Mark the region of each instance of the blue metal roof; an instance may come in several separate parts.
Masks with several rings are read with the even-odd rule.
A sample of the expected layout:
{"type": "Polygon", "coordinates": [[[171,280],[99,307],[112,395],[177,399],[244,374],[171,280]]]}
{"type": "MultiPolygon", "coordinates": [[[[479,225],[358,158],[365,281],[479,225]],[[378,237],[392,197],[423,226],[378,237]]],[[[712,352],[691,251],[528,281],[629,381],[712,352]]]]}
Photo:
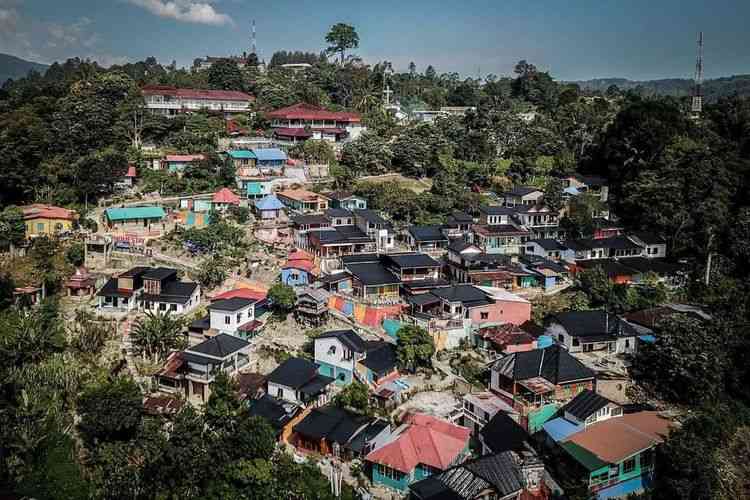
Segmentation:
{"type": "Polygon", "coordinates": [[[559,442],[576,433],[584,429],[584,426],[575,424],[561,417],[558,417],[547,422],[542,426],[547,433],[555,442],[559,442]]]}
{"type": "Polygon", "coordinates": [[[285,152],[279,149],[275,148],[266,148],[262,149],[253,149],[256,158],[260,161],[287,161],[287,156],[285,152]]]}
{"type": "Polygon", "coordinates": [[[226,152],[232,159],[255,159],[256,157],[253,151],[249,150],[234,150],[226,152]]]}
{"type": "Polygon", "coordinates": [[[638,337],[641,341],[648,343],[655,343],[657,338],[653,335],[648,334],[646,335],[642,335],[638,337]]]}
{"type": "Polygon", "coordinates": [[[278,199],[275,195],[269,195],[255,202],[255,205],[258,210],[279,210],[285,207],[278,199]]]}

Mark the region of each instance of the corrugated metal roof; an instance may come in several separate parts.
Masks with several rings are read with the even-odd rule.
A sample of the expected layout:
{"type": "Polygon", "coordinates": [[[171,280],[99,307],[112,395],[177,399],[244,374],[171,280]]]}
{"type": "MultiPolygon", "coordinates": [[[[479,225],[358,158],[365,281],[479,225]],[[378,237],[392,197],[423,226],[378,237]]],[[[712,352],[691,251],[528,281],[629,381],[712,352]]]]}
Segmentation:
{"type": "Polygon", "coordinates": [[[234,159],[255,159],[257,158],[254,152],[250,150],[232,150],[227,152],[230,157],[234,159]]]}
{"type": "Polygon", "coordinates": [[[154,206],[147,206],[145,207],[110,208],[105,211],[107,219],[111,221],[133,220],[144,219],[164,218],[166,214],[163,208],[154,206]]]}
{"type": "Polygon", "coordinates": [[[252,151],[255,155],[258,161],[286,161],[288,157],[285,152],[277,148],[260,148],[258,149],[253,149],[252,151]]]}

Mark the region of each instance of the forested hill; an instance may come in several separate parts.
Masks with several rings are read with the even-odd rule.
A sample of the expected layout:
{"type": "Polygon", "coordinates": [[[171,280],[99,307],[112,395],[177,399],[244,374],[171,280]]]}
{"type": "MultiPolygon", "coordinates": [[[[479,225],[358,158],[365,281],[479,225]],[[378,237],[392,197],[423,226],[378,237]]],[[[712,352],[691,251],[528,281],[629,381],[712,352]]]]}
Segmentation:
{"type": "Polygon", "coordinates": [[[10,78],[15,79],[25,77],[29,71],[34,70],[44,74],[48,66],[43,64],[29,61],[7,54],[0,53],[0,85],[10,78]]]}
{"type": "MultiPolygon", "coordinates": [[[[644,81],[637,81],[620,78],[599,78],[590,80],[571,82],[578,85],[584,91],[594,91],[605,92],[610,86],[615,85],[621,90],[634,90],[640,88],[645,95],[668,95],[681,97],[690,95],[693,87],[693,80],[676,78],[644,81]]],[[[740,96],[750,96],[750,75],[735,75],[733,76],[706,80],[704,86],[704,94],[707,100],[712,102],[719,98],[736,94],[740,96]]]]}

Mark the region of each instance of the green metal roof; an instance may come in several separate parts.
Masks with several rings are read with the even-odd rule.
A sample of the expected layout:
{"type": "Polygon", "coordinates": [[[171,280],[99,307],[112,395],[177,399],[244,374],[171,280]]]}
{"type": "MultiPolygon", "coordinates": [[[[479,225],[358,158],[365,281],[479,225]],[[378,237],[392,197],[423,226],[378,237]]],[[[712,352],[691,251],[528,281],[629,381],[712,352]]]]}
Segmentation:
{"type": "Polygon", "coordinates": [[[257,158],[254,152],[249,150],[234,150],[226,152],[234,159],[255,159],[257,158]]]}
{"type": "Polygon", "coordinates": [[[588,450],[572,442],[564,442],[560,444],[574,459],[589,471],[594,471],[609,465],[609,463],[602,460],[599,457],[588,450]]]}
{"type": "Polygon", "coordinates": [[[145,207],[111,208],[106,209],[105,213],[108,220],[113,222],[117,221],[143,219],[160,219],[165,218],[166,214],[163,208],[154,206],[147,206],[145,207]]]}

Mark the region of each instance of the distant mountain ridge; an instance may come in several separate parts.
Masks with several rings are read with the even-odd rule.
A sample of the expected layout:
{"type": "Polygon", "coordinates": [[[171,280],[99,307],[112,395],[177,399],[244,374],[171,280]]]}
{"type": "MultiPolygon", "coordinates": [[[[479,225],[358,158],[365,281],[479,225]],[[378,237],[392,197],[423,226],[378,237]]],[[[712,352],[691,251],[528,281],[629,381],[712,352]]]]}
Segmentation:
{"type": "MultiPolygon", "coordinates": [[[[690,96],[693,88],[693,79],[675,78],[640,81],[636,81],[623,78],[598,78],[588,80],[568,82],[579,85],[582,90],[605,92],[611,85],[615,85],[621,90],[629,90],[641,87],[646,94],[655,95],[669,95],[677,97],[690,96]]],[[[704,95],[707,101],[714,101],[719,98],[736,94],[743,96],[750,96],[750,74],[744,74],[705,80],[704,85],[704,95]]]]}
{"type": "Polygon", "coordinates": [[[43,73],[47,70],[48,65],[25,60],[8,54],[0,53],[0,86],[9,78],[16,79],[24,77],[28,74],[29,71],[34,70],[43,73]]]}

